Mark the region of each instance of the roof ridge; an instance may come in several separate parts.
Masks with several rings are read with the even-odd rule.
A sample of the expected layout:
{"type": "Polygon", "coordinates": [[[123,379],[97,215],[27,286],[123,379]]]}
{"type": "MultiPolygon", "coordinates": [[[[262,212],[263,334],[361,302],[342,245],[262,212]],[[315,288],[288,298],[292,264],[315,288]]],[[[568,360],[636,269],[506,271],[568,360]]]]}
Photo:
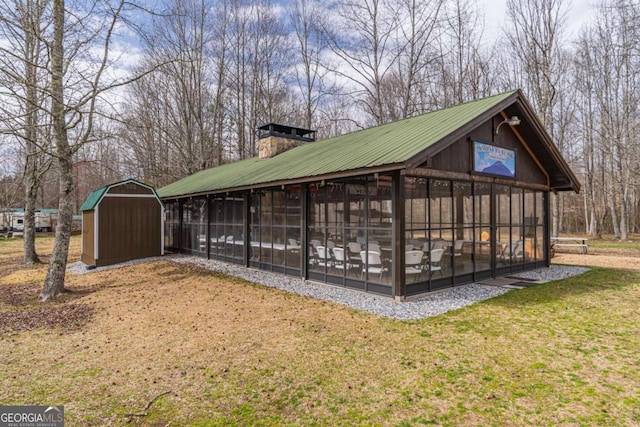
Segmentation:
{"type": "Polygon", "coordinates": [[[421,117],[435,113],[442,112],[452,109],[470,105],[474,103],[487,101],[493,98],[501,97],[518,93],[521,89],[514,89],[512,90],[503,92],[496,94],[467,101],[457,104],[448,106],[434,110],[419,113],[412,116],[406,117],[380,124],[378,124],[365,128],[319,140],[315,141],[316,142],[326,141],[331,139],[374,129],[394,123],[400,123],[409,120],[421,117]]]}

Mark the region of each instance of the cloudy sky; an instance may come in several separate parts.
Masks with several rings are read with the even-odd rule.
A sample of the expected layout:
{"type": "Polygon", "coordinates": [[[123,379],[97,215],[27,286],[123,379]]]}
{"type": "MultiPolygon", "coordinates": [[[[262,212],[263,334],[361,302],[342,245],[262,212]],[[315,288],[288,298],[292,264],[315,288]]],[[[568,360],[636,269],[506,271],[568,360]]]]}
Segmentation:
{"type": "MultiPolygon", "coordinates": [[[[503,23],[506,19],[506,4],[507,0],[476,0],[481,7],[485,12],[485,32],[490,39],[499,39],[501,29],[494,23],[503,23]]],[[[577,35],[580,28],[583,24],[589,21],[593,13],[594,5],[597,0],[569,0],[569,10],[567,16],[567,36],[577,35]]]]}

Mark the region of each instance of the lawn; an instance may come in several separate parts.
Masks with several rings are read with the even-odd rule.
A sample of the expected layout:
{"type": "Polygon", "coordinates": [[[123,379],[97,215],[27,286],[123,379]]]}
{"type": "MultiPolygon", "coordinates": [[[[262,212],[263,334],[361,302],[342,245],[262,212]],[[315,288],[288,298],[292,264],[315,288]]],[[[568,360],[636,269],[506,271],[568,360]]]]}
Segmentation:
{"type": "MultiPolygon", "coordinates": [[[[36,299],[46,267],[21,268],[21,241],[0,241],[0,359],[0,403],[7,405],[36,404],[65,406],[66,425],[74,425],[319,426],[359,425],[408,426],[640,425],[640,271],[597,268],[581,276],[520,290],[443,315],[418,321],[394,321],[333,304],[253,284],[186,265],[161,261],[66,278],[68,287],[75,291],[58,301],[42,304],[36,299]]],[[[37,243],[41,253],[50,252],[52,241],[44,238],[37,243]]],[[[79,259],[78,237],[74,237],[71,260],[79,259]]]]}

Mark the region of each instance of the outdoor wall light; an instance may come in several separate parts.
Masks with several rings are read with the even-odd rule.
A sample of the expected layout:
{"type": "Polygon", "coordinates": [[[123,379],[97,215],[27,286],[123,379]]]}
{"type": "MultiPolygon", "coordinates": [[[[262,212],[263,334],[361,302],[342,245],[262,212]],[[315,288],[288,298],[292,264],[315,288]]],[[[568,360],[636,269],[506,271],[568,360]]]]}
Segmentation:
{"type": "Polygon", "coordinates": [[[513,116],[510,118],[506,119],[497,125],[495,133],[497,136],[500,127],[504,124],[508,124],[511,126],[515,126],[519,125],[522,121],[517,117],[519,116],[513,116]]]}

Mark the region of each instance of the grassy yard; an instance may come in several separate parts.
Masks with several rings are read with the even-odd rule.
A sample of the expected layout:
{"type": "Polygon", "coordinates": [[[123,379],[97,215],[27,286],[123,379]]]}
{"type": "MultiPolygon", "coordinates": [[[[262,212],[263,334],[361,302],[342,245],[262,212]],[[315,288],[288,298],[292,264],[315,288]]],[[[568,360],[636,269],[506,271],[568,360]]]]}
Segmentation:
{"type": "MultiPolygon", "coordinates": [[[[0,403],[5,404],[64,404],[67,425],[230,426],[329,426],[362,425],[405,426],[439,425],[448,426],[473,425],[499,426],[584,425],[621,426],[640,425],[640,271],[596,269],[579,277],[520,290],[447,314],[419,321],[394,321],[340,306],[256,285],[189,266],[162,261],[67,278],[67,286],[76,291],[60,300],[42,305],[36,299],[46,267],[21,268],[21,241],[0,241],[0,361],[0,403]],[[130,415],[143,412],[148,404],[147,416],[130,415]]],[[[40,252],[50,251],[52,240],[39,240],[40,252]]],[[[74,237],[72,260],[79,256],[78,238],[74,237]]]]}
{"type": "Polygon", "coordinates": [[[627,252],[640,251],[640,240],[634,240],[630,242],[622,242],[611,239],[592,239],[589,241],[589,245],[596,249],[615,249],[627,252]]]}

